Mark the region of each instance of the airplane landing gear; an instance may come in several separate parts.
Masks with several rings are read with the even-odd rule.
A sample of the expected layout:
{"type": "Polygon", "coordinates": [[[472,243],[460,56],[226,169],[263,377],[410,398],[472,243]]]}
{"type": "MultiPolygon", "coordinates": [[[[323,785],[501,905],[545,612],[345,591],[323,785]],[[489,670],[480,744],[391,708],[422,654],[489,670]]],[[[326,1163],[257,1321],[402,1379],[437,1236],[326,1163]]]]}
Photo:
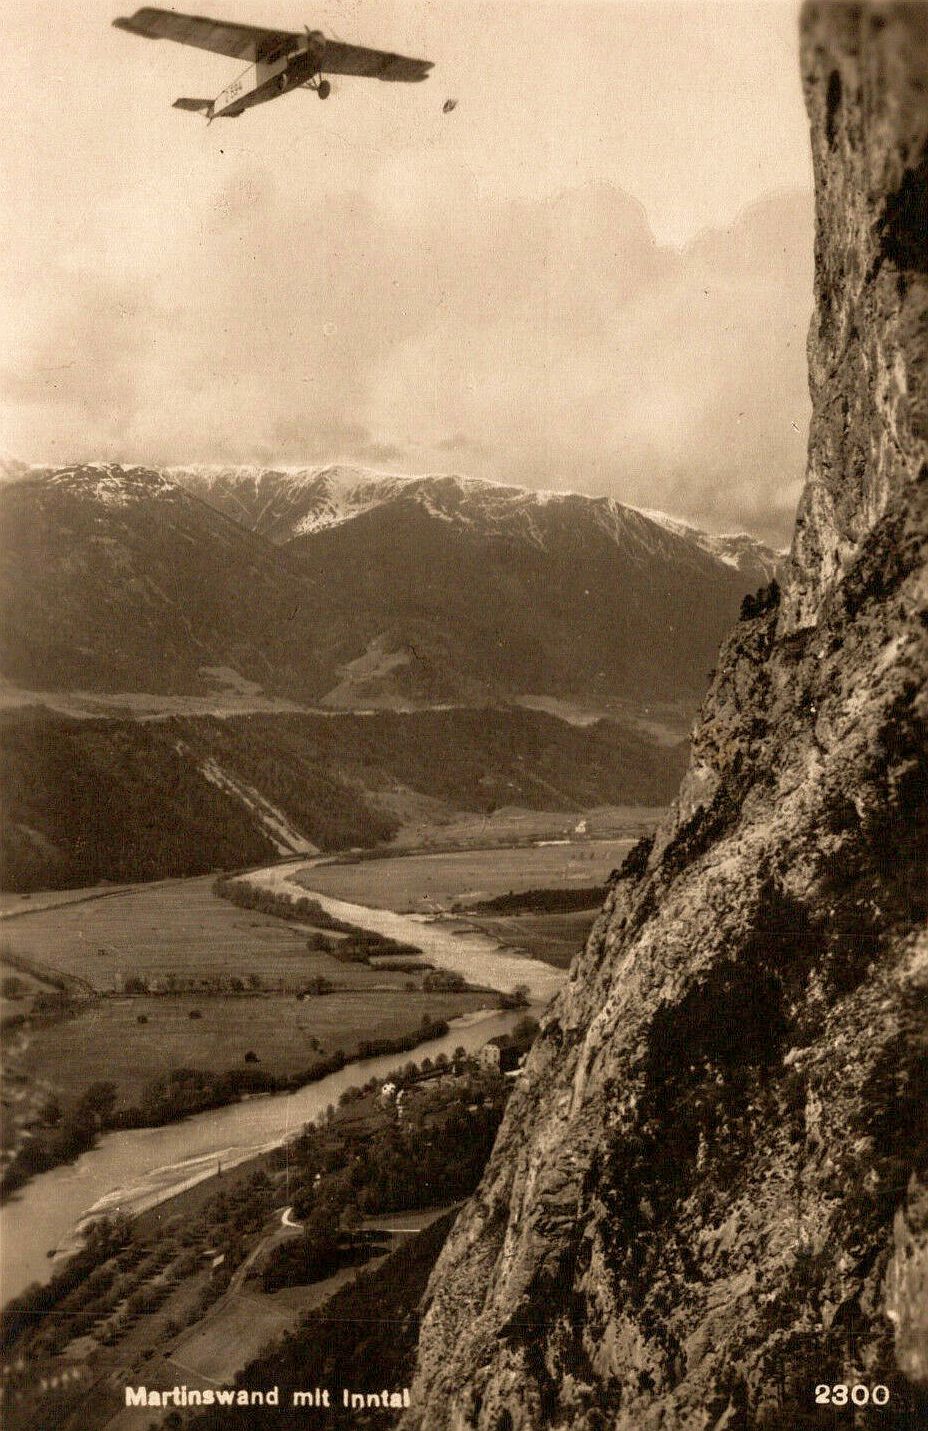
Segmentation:
{"type": "Polygon", "coordinates": [[[326,99],[331,94],[331,83],[327,80],[323,79],[318,82],[317,91],[318,97],[322,100],[326,99]]]}

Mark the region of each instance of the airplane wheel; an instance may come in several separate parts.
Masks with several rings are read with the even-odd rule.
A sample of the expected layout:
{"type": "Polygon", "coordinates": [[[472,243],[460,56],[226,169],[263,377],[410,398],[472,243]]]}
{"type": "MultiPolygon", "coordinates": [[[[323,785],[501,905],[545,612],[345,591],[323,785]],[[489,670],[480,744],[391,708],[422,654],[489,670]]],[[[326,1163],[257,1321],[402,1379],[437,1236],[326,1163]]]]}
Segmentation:
{"type": "Polygon", "coordinates": [[[285,71],[279,77],[277,83],[279,91],[282,92],[288,87],[288,77],[285,71]]]}
{"type": "Polygon", "coordinates": [[[323,100],[327,98],[331,92],[331,86],[330,82],[326,80],[321,80],[318,86],[317,92],[320,99],[323,100]]]}

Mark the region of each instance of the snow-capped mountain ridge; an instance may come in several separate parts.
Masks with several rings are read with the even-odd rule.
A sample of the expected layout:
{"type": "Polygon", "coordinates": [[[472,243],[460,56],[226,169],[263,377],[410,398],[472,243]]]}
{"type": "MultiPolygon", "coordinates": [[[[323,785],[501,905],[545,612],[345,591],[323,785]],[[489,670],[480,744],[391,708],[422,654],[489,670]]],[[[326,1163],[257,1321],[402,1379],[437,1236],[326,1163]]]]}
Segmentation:
{"type": "Polygon", "coordinates": [[[337,466],[285,473],[263,468],[162,469],[94,462],[38,472],[0,486],[7,557],[4,602],[10,616],[2,663],[8,678],[28,688],[205,693],[210,669],[221,667],[274,696],[362,708],[375,704],[484,703],[530,695],[584,700],[602,708],[617,698],[695,704],[719,645],[746,595],[769,581],[775,554],[745,536],[734,553],[713,551],[713,539],[680,525],[676,530],[610,498],[525,488],[451,474],[411,477],[337,466]]]}
{"type": "Polygon", "coordinates": [[[158,470],[138,466],[128,467],[121,464],[92,462],[31,474],[37,476],[44,475],[49,486],[75,490],[84,500],[89,498],[107,506],[126,507],[136,501],[147,501],[159,496],[170,497],[178,486],[158,470]]]}
{"type": "Polygon", "coordinates": [[[518,537],[544,549],[553,514],[582,516],[618,543],[640,544],[653,551],[657,527],[738,571],[760,571],[772,577],[783,556],[746,532],[710,533],[684,518],[620,502],[614,497],[553,488],[539,489],[453,473],[394,474],[346,464],[275,466],[252,464],[196,464],[153,467],[96,460],[56,468],[4,458],[0,475],[10,482],[43,477],[56,486],[79,488],[83,496],[111,506],[125,506],[133,501],[169,496],[172,487],[180,487],[278,545],[344,524],[396,501],[413,504],[434,519],[490,535],[518,537]]]}
{"type": "Polygon", "coordinates": [[[634,507],[641,515],[671,531],[694,540],[703,548],[737,570],[743,569],[743,562],[746,556],[753,556],[756,561],[759,549],[766,549],[773,559],[771,566],[771,577],[775,572],[776,567],[788,556],[788,548],[777,550],[767,548],[750,534],[737,530],[720,533],[709,533],[688,520],[670,515],[660,510],[634,507]]]}
{"type": "Polygon", "coordinates": [[[536,489],[453,473],[393,474],[336,463],[321,467],[192,466],[167,468],[165,473],[190,491],[280,543],[335,527],[393,502],[413,503],[435,519],[490,534],[520,537],[542,547],[546,542],[545,528],[556,514],[582,513],[616,542],[642,543],[652,551],[659,528],[738,570],[759,570],[772,575],[781,556],[747,533],[711,534],[680,518],[623,504],[615,498],[557,489],[536,489]]]}

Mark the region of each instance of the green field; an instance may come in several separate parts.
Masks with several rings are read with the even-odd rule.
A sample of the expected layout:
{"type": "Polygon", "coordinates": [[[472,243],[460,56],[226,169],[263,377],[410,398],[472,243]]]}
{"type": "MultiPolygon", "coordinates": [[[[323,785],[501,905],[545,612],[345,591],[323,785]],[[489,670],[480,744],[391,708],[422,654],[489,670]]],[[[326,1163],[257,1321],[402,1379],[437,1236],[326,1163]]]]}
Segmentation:
{"type": "Polygon", "coordinates": [[[506,945],[559,968],[568,968],[572,959],[584,945],[599,909],[597,908],[567,913],[530,913],[517,915],[495,916],[467,914],[465,923],[506,945]]]}
{"type": "Polygon", "coordinates": [[[401,789],[396,791],[378,793],[378,805],[400,821],[400,827],[389,846],[390,850],[420,852],[458,849],[532,845],[532,841],[574,837],[577,825],[582,821],[590,838],[596,840],[638,838],[652,832],[665,813],[661,806],[597,806],[571,812],[536,810],[516,805],[501,806],[491,812],[455,811],[433,798],[401,789]]]}
{"type": "Polygon", "coordinates": [[[510,892],[536,888],[570,888],[604,883],[611,870],[619,865],[634,841],[619,839],[449,853],[434,853],[318,865],[293,877],[308,889],[356,903],[403,912],[445,911],[510,892]]]}
{"type": "Polygon", "coordinates": [[[312,928],[241,908],[213,895],[211,876],[122,889],[44,908],[25,902],[24,911],[0,924],[0,959],[5,973],[18,974],[6,960],[29,961],[34,972],[20,975],[22,998],[3,1000],[4,1016],[26,1015],[39,987],[34,973],[64,974],[73,980],[71,1010],[63,1016],[36,1020],[6,1037],[8,1074],[19,1081],[6,1141],[15,1150],[52,1090],[67,1107],[97,1081],[115,1083],[118,1107],[134,1107],[144,1089],[179,1067],[218,1076],[236,1068],[283,1078],[298,1075],[337,1050],[353,1058],[360,1042],[415,1034],[425,1016],[447,1018],[487,1005],[488,995],[422,993],[420,974],[342,962],[322,951],[307,948],[312,928]],[[331,991],[302,999],[294,996],[322,977],[331,991]]]}
{"type": "Polygon", "coordinates": [[[107,998],[87,1004],[73,1018],[33,1031],[26,1048],[15,1059],[16,1068],[30,1078],[42,1078],[64,1097],[78,1096],[95,1080],[115,1082],[120,1106],[132,1106],[146,1086],[173,1068],[194,1068],[218,1072],[244,1066],[245,1054],[252,1050],[258,1057],[257,1070],[282,1076],[303,1072],[318,1057],[340,1048],[351,1057],[360,1041],[415,1032],[424,1015],[447,1019],[487,1004],[486,994],[415,994],[382,988],[301,1000],[281,995],[212,997],[203,999],[166,997],[107,998]],[[191,1009],[200,1010],[201,1018],[190,1019],[191,1009]]]}
{"type": "Polygon", "coordinates": [[[211,894],[212,876],[132,888],[127,891],[18,915],[0,923],[0,958],[5,951],[84,979],[99,991],[119,989],[127,977],[208,981],[256,975],[266,988],[297,989],[319,974],[340,985],[363,990],[391,984],[402,990],[405,977],[375,972],[362,965],[341,963],[329,955],[307,950],[308,928],[255,912],[243,910],[211,894]]]}

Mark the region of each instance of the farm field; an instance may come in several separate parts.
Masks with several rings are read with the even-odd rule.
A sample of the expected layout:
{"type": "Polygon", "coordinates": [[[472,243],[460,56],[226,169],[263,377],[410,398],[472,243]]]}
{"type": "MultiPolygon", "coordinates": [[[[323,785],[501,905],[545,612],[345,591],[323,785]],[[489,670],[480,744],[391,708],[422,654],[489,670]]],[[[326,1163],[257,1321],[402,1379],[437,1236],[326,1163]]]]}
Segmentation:
{"type": "Polygon", "coordinates": [[[637,838],[652,831],[665,813],[662,807],[630,806],[602,806],[571,812],[535,810],[515,805],[500,807],[488,814],[453,810],[438,800],[409,791],[378,792],[376,804],[400,821],[400,828],[387,847],[399,851],[419,851],[498,847],[510,845],[525,845],[537,840],[574,837],[578,824],[584,823],[586,833],[592,840],[637,838]]]}
{"type": "MultiPolygon", "coordinates": [[[[256,1296],[250,1291],[245,1295],[232,1295],[223,1301],[217,1311],[202,1319],[193,1333],[183,1339],[167,1361],[169,1373],[165,1384],[174,1384],[178,1382],[226,1385],[275,1338],[298,1322],[302,1314],[286,1306],[276,1307],[271,1298],[256,1296]]],[[[137,1412],[129,1412],[117,1420],[116,1427],[128,1426],[133,1423],[145,1425],[137,1412]]],[[[340,1280],[349,1280],[355,1269],[345,1269],[340,1280]]]]}
{"type": "Polygon", "coordinates": [[[135,888],[134,884],[116,886],[103,884],[82,888],[20,893],[7,890],[0,891],[0,915],[4,918],[22,913],[30,913],[40,909],[50,908],[98,897],[111,897],[115,893],[135,888]]]}
{"type": "Polygon", "coordinates": [[[538,845],[524,847],[423,854],[317,865],[297,872],[291,877],[307,888],[347,901],[400,912],[446,912],[505,893],[536,888],[565,888],[603,884],[612,869],[619,865],[634,841],[627,838],[538,845]]]}
{"type": "Polygon", "coordinates": [[[466,923],[509,948],[563,969],[568,968],[572,959],[585,943],[599,910],[598,906],[587,910],[575,911],[568,913],[534,913],[500,916],[491,916],[467,913],[466,923]]]}
{"type": "Polygon", "coordinates": [[[258,912],[240,909],[211,893],[212,876],[135,887],[119,893],[32,911],[0,922],[0,959],[5,951],[85,980],[100,992],[120,988],[127,977],[208,981],[256,975],[265,987],[295,989],[319,974],[341,985],[365,990],[388,983],[402,989],[403,976],[377,973],[361,965],[340,963],[329,955],[306,949],[310,926],[296,925],[258,912]]]}
{"type": "MultiPolygon", "coordinates": [[[[206,1384],[227,1384],[281,1332],[297,1327],[305,1313],[321,1305],[339,1289],[354,1281],[362,1267],[368,1272],[381,1265],[388,1255],[403,1244],[404,1234],[420,1231],[447,1213],[446,1207],[364,1219],[363,1227],[385,1232],[380,1252],[363,1264],[342,1267],[330,1276],[308,1284],[287,1287],[269,1295],[262,1290],[259,1278],[249,1278],[242,1289],[231,1293],[188,1334],[181,1338],[165,1359],[170,1383],[193,1376],[206,1384]]],[[[115,1424],[119,1428],[130,1425],[128,1417],[115,1424]]],[[[267,1238],[266,1245],[282,1239],[267,1238]]]]}
{"type": "Polygon", "coordinates": [[[33,1079],[41,1078],[63,1098],[79,1097],[95,1081],[112,1081],[117,1087],[118,1107],[136,1104],[145,1087],[175,1068],[195,1068],[217,1073],[245,1066],[246,1052],[257,1054],[256,1070],[282,1076],[300,1073],[318,1058],[339,1048],[352,1057],[359,1042],[415,1032],[425,1016],[447,1019],[487,1005],[489,996],[476,994],[425,994],[386,989],[382,987],[298,1000],[294,996],[157,997],[111,998],[88,1003],[70,1019],[32,1030],[28,1043],[15,1059],[16,1070],[33,1079]],[[190,1018],[191,1010],[199,1010],[200,1018],[190,1018]]]}

